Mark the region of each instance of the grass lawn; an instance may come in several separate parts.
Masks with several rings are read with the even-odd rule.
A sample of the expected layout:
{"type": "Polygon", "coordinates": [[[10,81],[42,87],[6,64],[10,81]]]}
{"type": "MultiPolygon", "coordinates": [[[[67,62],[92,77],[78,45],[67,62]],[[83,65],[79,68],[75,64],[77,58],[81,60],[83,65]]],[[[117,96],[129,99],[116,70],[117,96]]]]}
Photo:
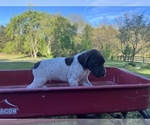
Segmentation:
{"type": "MultiPolygon", "coordinates": [[[[24,56],[23,54],[23,56],[9,55],[0,54],[0,70],[4,70],[17,69],[31,69],[34,63],[40,60],[45,59],[43,58],[38,58],[36,59],[24,56]]],[[[105,66],[111,66],[115,67],[124,68],[132,72],[134,72],[144,76],[150,78],[150,66],[147,68],[140,68],[140,69],[136,67],[127,66],[128,62],[118,61],[116,61],[106,60],[105,66]]]]}
{"type": "MultiPolygon", "coordinates": [[[[150,78],[150,66],[147,68],[142,68],[136,67],[128,66],[128,62],[119,61],[115,61],[107,60],[105,64],[105,66],[110,66],[122,68],[126,69],[130,71],[138,74],[146,77],[150,78]]],[[[135,64],[139,65],[143,65],[140,63],[135,63],[135,64]]]]}
{"type": "Polygon", "coordinates": [[[17,69],[31,69],[32,65],[36,62],[43,59],[44,58],[39,58],[35,59],[30,57],[28,57],[24,55],[19,56],[17,55],[12,55],[0,54],[0,70],[4,70],[17,69]]]}
{"type": "Polygon", "coordinates": [[[0,70],[5,70],[9,69],[7,70],[14,69],[31,69],[31,68],[33,64],[32,62],[0,62],[0,70]]]}

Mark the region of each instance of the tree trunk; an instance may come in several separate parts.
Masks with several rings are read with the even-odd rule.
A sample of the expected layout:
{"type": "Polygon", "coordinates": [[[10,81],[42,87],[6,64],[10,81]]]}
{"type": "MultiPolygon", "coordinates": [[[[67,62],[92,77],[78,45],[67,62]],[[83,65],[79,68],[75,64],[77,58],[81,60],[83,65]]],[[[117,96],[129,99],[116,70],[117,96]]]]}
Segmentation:
{"type": "Polygon", "coordinates": [[[133,50],[132,57],[131,56],[131,61],[134,62],[135,54],[135,50],[133,50]]]}
{"type": "Polygon", "coordinates": [[[34,51],[33,55],[34,53],[34,58],[37,58],[37,51],[38,53],[37,44],[37,39],[35,37],[34,42],[34,49],[33,53],[34,51]]]}
{"type": "Polygon", "coordinates": [[[36,58],[37,58],[37,54],[35,50],[33,50],[33,57],[36,58]]]}
{"type": "Polygon", "coordinates": [[[37,40],[35,39],[33,40],[31,40],[32,50],[32,54],[34,58],[37,58],[37,46],[36,48],[37,40]]]}
{"type": "Polygon", "coordinates": [[[47,54],[50,55],[51,54],[50,43],[51,43],[49,38],[47,45],[47,54]]]}

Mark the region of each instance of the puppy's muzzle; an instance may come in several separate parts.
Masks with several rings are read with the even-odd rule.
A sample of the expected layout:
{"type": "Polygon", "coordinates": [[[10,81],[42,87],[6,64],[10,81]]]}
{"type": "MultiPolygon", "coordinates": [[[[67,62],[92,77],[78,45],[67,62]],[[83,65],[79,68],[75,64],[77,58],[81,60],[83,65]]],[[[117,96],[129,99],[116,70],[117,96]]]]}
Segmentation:
{"type": "Polygon", "coordinates": [[[99,73],[99,77],[105,77],[106,75],[106,69],[103,70],[103,71],[99,73]]]}

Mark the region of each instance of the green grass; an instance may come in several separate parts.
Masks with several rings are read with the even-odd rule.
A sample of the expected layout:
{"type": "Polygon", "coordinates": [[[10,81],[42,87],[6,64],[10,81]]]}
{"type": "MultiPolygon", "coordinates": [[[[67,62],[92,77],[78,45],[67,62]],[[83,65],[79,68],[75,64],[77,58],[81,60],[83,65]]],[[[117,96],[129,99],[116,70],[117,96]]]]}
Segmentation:
{"type": "Polygon", "coordinates": [[[0,62],[0,70],[4,70],[9,69],[7,70],[16,69],[31,69],[31,68],[33,64],[33,62],[0,62]]]}
{"type": "Polygon", "coordinates": [[[45,59],[43,58],[35,58],[37,59],[33,58],[23,55],[10,55],[10,54],[8,55],[4,54],[0,54],[0,70],[4,70],[19,69],[31,69],[34,63],[40,60],[45,59]]]}
{"type": "MultiPolygon", "coordinates": [[[[12,55],[0,54],[0,70],[5,70],[20,69],[31,69],[34,63],[40,60],[45,59],[43,58],[38,58],[36,59],[28,57],[24,55],[19,56],[17,55],[12,55]]],[[[147,68],[142,68],[138,69],[137,67],[128,66],[128,62],[118,61],[116,61],[106,60],[105,66],[111,66],[115,67],[124,68],[130,71],[144,76],[150,78],[150,66],[147,68]]],[[[141,63],[136,63],[134,64],[141,65],[145,65],[141,63]]]]}
{"type": "MultiPolygon", "coordinates": [[[[146,68],[142,68],[134,67],[128,65],[128,62],[118,61],[113,61],[107,60],[105,64],[105,66],[110,66],[122,68],[126,69],[130,71],[138,74],[146,77],[150,78],[150,67],[146,68]]],[[[141,63],[134,63],[138,65],[144,65],[141,63]]]]}
{"type": "Polygon", "coordinates": [[[127,62],[120,61],[116,61],[106,60],[105,66],[111,66],[115,67],[124,68],[127,63],[127,62]]]}
{"type": "Polygon", "coordinates": [[[136,73],[143,76],[150,78],[150,69],[138,69],[132,68],[128,68],[126,69],[132,72],[136,73]]]}

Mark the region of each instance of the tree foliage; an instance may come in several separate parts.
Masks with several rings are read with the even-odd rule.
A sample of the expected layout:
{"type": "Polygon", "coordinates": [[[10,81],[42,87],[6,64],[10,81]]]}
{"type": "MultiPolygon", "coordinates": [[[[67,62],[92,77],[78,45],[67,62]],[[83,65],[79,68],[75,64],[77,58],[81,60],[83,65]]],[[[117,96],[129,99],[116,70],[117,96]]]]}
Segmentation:
{"type": "Polygon", "coordinates": [[[111,25],[107,25],[103,24],[105,25],[100,25],[99,27],[95,28],[94,33],[93,40],[92,45],[93,43],[94,48],[96,48],[102,51],[102,52],[105,57],[106,58],[110,58],[108,57],[113,56],[117,53],[118,47],[118,39],[116,37],[118,33],[118,31],[111,25]]]}
{"type": "Polygon", "coordinates": [[[6,27],[2,25],[0,25],[0,52],[2,52],[4,47],[5,47],[5,44],[8,39],[6,36],[5,31],[6,27]]]}
{"type": "Polygon", "coordinates": [[[29,11],[26,12],[18,16],[13,17],[10,22],[7,26],[6,31],[7,36],[11,37],[9,42],[10,42],[15,45],[12,51],[13,52],[19,52],[32,55],[34,57],[36,57],[36,53],[38,52],[38,44],[42,37],[40,21],[44,18],[45,18],[46,15],[43,13],[38,12],[29,10],[29,11]]]}
{"type": "Polygon", "coordinates": [[[69,20],[61,16],[57,16],[55,19],[54,24],[53,35],[54,33],[54,39],[51,45],[52,51],[52,53],[54,57],[58,56],[62,56],[69,55],[71,54],[73,49],[74,49],[74,38],[76,35],[76,26],[71,24],[69,20]]]}
{"type": "Polygon", "coordinates": [[[79,50],[77,51],[75,52],[79,52],[91,49],[92,47],[93,49],[92,44],[92,37],[91,37],[93,34],[93,28],[88,24],[86,24],[84,28],[83,28],[81,33],[79,33],[77,37],[78,37],[78,42],[76,46],[76,50],[79,50]]]}
{"type": "Polygon", "coordinates": [[[118,37],[120,39],[121,45],[121,49],[122,53],[126,59],[126,55],[127,57],[129,53],[126,53],[126,49],[128,49],[130,48],[131,61],[135,61],[134,60],[135,55],[139,53],[142,50],[149,46],[150,42],[150,20],[148,18],[144,17],[144,14],[135,14],[131,13],[133,14],[124,14],[122,18],[121,16],[119,23],[118,21],[120,35],[119,33],[118,37]]]}
{"type": "Polygon", "coordinates": [[[76,34],[76,26],[71,24],[68,19],[65,18],[59,15],[48,15],[48,14],[30,10],[18,16],[12,18],[10,22],[7,27],[6,32],[7,36],[9,36],[11,40],[11,43],[9,40],[8,45],[13,44],[14,46],[13,48],[9,48],[6,46],[7,47],[6,51],[8,52],[12,51],[13,52],[19,52],[31,55],[34,57],[37,57],[37,53],[39,52],[43,55],[48,55],[52,54],[53,56],[68,55],[74,47],[74,37],[76,34]]]}
{"type": "Polygon", "coordinates": [[[0,26],[0,52],[8,53],[25,54],[36,58],[37,55],[58,57],[56,56],[70,56],[76,53],[90,49],[95,48],[101,51],[105,58],[112,58],[119,55],[123,55],[125,61],[131,57],[131,60],[134,61],[134,56],[140,52],[142,52],[150,47],[150,23],[149,19],[142,14],[125,14],[121,17],[117,19],[118,27],[110,24],[101,24],[95,27],[93,27],[84,20],[84,18],[78,15],[71,15],[67,18],[59,14],[54,14],[54,15],[43,12],[35,11],[29,8],[29,10],[19,15],[13,17],[10,21],[7,26],[0,26]]]}

